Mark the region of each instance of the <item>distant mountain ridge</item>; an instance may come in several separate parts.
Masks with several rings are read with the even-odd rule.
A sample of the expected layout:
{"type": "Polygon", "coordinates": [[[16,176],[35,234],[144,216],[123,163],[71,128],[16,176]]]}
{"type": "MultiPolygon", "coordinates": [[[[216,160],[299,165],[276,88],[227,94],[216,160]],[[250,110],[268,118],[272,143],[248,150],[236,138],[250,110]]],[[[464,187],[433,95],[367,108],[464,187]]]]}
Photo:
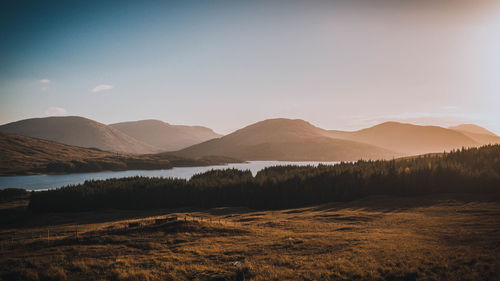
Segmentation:
{"type": "Polygon", "coordinates": [[[324,161],[352,161],[362,159],[383,159],[401,155],[388,150],[371,145],[348,140],[336,139],[327,136],[327,131],[314,126],[303,120],[293,120],[280,118],[261,121],[243,128],[223,137],[192,146],[174,153],[186,157],[195,157],[213,155],[218,155],[247,160],[324,161]]]}
{"type": "Polygon", "coordinates": [[[477,142],[483,145],[490,144],[495,144],[500,143],[500,137],[496,135],[490,131],[476,125],[470,124],[463,124],[458,126],[450,127],[448,128],[459,132],[460,132],[477,142]]]}
{"type": "Polygon", "coordinates": [[[160,149],[137,140],[112,127],[83,117],[73,116],[66,116],[64,117],[51,117],[26,119],[0,126],[0,131],[31,137],[48,140],[70,145],[89,148],[96,148],[107,151],[135,154],[143,154],[160,152],[160,149]]]}
{"type": "Polygon", "coordinates": [[[162,154],[146,155],[138,155],[122,154],[104,151],[93,148],[86,148],[68,145],[52,141],[18,135],[4,132],[0,132],[0,176],[37,174],[70,173],[108,171],[135,170],[167,169],[175,167],[220,165],[237,162],[241,162],[240,160],[221,157],[204,157],[195,159],[185,158],[173,155],[162,154]]]}
{"type": "MultiPolygon", "coordinates": [[[[500,143],[500,138],[492,133],[487,135],[460,131],[436,126],[424,126],[394,122],[387,122],[368,128],[352,132],[333,130],[325,130],[314,126],[304,120],[276,119],[270,119],[253,124],[221,138],[209,141],[175,152],[179,155],[193,157],[205,155],[221,155],[248,160],[297,160],[346,161],[362,159],[387,159],[428,153],[448,151],[465,147],[475,147],[492,143],[500,143]]],[[[478,126],[474,126],[475,132],[481,132],[488,131],[478,126]]]]}
{"type": "Polygon", "coordinates": [[[247,160],[336,161],[351,161],[361,159],[384,159],[447,151],[464,147],[475,147],[488,144],[500,143],[500,137],[481,127],[471,124],[465,124],[448,128],[436,126],[424,126],[394,122],[387,122],[357,131],[326,130],[315,126],[303,120],[279,118],[265,120],[252,124],[225,136],[221,136],[208,128],[200,126],[191,126],[173,125],[157,120],[143,120],[106,125],[83,117],[69,116],[26,119],[0,126],[0,131],[53,141],[74,146],[98,149],[126,154],[155,154],[160,152],[189,158],[219,156],[247,160]]]}
{"type": "Polygon", "coordinates": [[[222,137],[211,129],[206,127],[197,126],[174,125],[158,120],[141,120],[139,121],[134,121],[117,123],[108,125],[138,140],[153,146],[159,148],[163,151],[173,151],[182,149],[211,139],[222,137]]]}
{"type": "Polygon", "coordinates": [[[475,147],[483,144],[458,131],[437,126],[425,126],[394,122],[386,122],[375,126],[357,131],[349,132],[331,130],[328,134],[330,137],[351,140],[370,144],[408,155],[414,155],[427,153],[449,151],[453,149],[465,147],[475,147]]]}
{"type": "Polygon", "coordinates": [[[173,125],[157,120],[146,120],[106,125],[87,118],[74,116],[35,118],[17,121],[0,126],[0,132],[4,132],[53,141],[70,145],[89,148],[96,148],[107,151],[130,154],[152,154],[161,152],[177,150],[221,136],[208,128],[200,126],[193,126],[173,125]]]}
{"type": "Polygon", "coordinates": [[[448,127],[450,129],[458,131],[471,133],[476,134],[484,134],[496,137],[498,137],[497,135],[490,131],[482,127],[472,124],[460,124],[462,125],[448,127]]]}

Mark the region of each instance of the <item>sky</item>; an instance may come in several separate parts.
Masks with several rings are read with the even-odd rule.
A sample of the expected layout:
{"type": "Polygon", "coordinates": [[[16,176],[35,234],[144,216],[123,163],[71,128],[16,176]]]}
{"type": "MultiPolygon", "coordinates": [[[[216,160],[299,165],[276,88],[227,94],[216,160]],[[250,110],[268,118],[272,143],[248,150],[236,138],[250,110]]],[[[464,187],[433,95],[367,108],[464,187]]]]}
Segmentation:
{"type": "Polygon", "coordinates": [[[473,122],[500,134],[500,6],[498,1],[435,0],[379,1],[47,1],[19,1],[5,2],[0,12],[0,124],[28,118],[64,115],[83,116],[106,124],[130,120],[157,119],[173,124],[203,125],[225,134],[255,122],[278,117],[303,119],[325,129],[357,130],[389,120],[419,124],[447,126],[473,122]]]}

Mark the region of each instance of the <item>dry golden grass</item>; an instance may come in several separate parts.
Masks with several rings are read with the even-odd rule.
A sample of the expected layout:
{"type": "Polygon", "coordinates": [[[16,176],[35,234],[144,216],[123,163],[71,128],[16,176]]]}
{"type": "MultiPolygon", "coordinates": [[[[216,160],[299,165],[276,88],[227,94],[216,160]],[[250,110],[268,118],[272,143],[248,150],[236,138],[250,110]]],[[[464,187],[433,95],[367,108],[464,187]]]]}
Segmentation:
{"type": "Polygon", "coordinates": [[[190,210],[143,212],[110,212],[29,216],[21,221],[1,228],[0,277],[4,280],[500,280],[500,203],[481,200],[458,200],[419,198],[390,198],[386,197],[297,209],[274,211],[256,211],[245,209],[223,208],[200,211],[190,210]],[[155,222],[155,219],[175,216],[178,220],[155,222]]]}

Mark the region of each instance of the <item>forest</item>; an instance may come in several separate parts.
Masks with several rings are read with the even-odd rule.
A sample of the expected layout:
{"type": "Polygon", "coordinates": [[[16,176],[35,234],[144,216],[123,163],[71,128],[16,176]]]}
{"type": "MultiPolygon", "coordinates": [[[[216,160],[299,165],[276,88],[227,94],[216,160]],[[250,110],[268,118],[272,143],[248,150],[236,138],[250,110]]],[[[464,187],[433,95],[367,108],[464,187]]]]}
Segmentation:
{"type": "Polygon", "coordinates": [[[383,161],[367,161],[363,160],[335,165],[303,166],[277,166],[264,169],[253,176],[251,172],[232,169],[210,171],[196,175],[188,180],[165,178],[155,178],[137,177],[91,181],[82,184],[51,190],[31,193],[29,210],[36,213],[117,209],[139,210],[150,209],[173,209],[183,207],[209,208],[218,207],[242,206],[257,209],[277,209],[298,207],[329,202],[353,200],[368,196],[380,195],[399,196],[416,196],[449,193],[498,193],[500,189],[500,145],[489,145],[484,147],[455,150],[447,153],[427,155],[383,161]]]}

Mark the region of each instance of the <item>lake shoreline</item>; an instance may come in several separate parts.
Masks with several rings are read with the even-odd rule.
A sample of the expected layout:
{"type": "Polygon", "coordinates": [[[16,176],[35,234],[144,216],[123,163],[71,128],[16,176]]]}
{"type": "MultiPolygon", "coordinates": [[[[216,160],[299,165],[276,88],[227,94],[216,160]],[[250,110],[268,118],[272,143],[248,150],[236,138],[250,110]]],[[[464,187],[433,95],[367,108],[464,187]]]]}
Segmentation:
{"type": "MultiPolygon", "coordinates": [[[[90,173],[111,172],[134,171],[135,169],[107,169],[103,170],[94,170],[78,172],[46,172],[24,171],[18,172],[11,174],[0,174],[0,179],[3,177],[31,176],[54,175],[60,175],[83,174],[90,173]]],[[[231,163],[247,163],[248,161],[242,162],[232,162],[217,164],[210,164],[202,165],[204,164],[196,165],[186,165],[172,166],[159,169],[157,168],[152,168],[136,169],[138,170],[148,171],[157,170],[170,170],[175,168],[194,167],[202,167],[220,165],[227,165],[231,163]]]]}
{"type": "Polygon", "coordinates": [[[239,163],[230,163],[207,165],[173,167],[168,169],[137,169],[113,171],[84,172],[82,173],[39,174],[10,176],[0,176],[0,189],[13,188],[22,188],[28,190],[44,190],[53,189],[65,186],[83,183],[86,180],[103,180],[113,178],[123,178],[135,176],[173,178],[189,179],[192,175],[205,172],[211,170],[220,170],[233,168],[243,170],[250,170],[254,175],[259,171],[265,168],[273,166],[279,166],[294,165],[298,166],[323,164],[328,165],[334,165],[340,163],[336,161],[329,162],[327,161],[248,161],[239,163]]]}

